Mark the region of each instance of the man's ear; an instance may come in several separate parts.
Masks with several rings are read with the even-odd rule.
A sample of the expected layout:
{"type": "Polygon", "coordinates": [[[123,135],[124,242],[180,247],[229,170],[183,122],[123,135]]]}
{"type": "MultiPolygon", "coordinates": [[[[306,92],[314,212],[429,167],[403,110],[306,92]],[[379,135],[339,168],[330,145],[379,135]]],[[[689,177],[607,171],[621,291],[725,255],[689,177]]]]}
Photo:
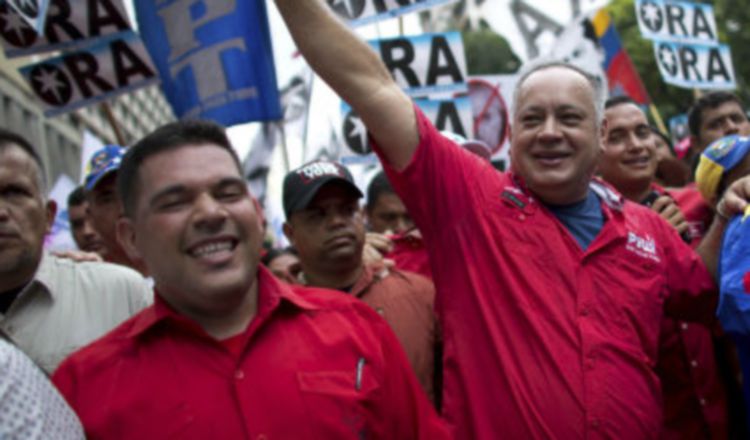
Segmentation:
{"type": "Polygon", "coordinates": [[[122,216],[117,220],[116,231],[116,238],[120,245],[132,261],[142,262],[141,256],[136,247],[136,235],[134,226],[132,220],[127,217],[122,216]]]}
{"type": "Polygon", "coordinates": [[[283,232],[286,237],[292,246],[295,246],[294,230],[293,228],[287,220],[282,226],[283,232]]]}
{"type": "Polygon", "coordinates": [[[45,218],[46,228],[46,234],[51,233],[55,220],[57,211],[57,202],[51,199],[46,202],[45,210],[46,220],[45,218]]]}

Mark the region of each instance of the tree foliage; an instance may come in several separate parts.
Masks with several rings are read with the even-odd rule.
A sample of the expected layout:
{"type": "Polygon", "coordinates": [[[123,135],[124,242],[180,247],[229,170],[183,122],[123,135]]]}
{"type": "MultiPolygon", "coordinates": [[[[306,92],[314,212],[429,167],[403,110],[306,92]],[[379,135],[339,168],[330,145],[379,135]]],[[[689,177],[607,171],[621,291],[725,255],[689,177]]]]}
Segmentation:
{"type": "Polygon", "coordinates": [[[514,53],[506,39],[486,27],[479,30],[469,30],[462,32],[463,41],[466,57],[468,73],[472,75],[499,74],[512,73],[517,71],[521,63],[520,59],[514,53]]]}
{"type": "MultiPolygon", "coordinates": [[[[653,102],[657,107],[665,121],[669,118],[686,111],[695,99],[694,91],[673,86],[665,83],[662,79],[655,60],[652,42],[641,37],[635,14],[634,0],[612,0],[607,8],[614,22],[622,43],[636,67],[653,102]]],[[[750,25],[750,10],[736,2],[728,0],[716,0],[704,3],[713,3],[720,42],[730,44],[738,87],[737,93],[741,95],[746,102],[750,102],[745,78],[750,78],[750,25]]]]}

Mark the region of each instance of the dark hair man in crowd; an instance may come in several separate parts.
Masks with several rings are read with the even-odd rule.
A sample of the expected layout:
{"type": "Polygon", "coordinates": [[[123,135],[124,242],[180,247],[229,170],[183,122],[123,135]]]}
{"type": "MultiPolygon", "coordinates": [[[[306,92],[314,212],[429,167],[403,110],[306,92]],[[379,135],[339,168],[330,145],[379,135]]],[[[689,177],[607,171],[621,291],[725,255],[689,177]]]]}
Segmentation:
{"type": "Polygon", "coordinates": [[[297,251],[292,247],[287,247],[282,249],[271,249],[263,255],[261,261],[278,279],[291,284],[297,283],[297,277],[301,269],[299,261],[299,257],[297,251]]]}
{"type": "MultiPolygon", "coordinates": [[[[520,75],[515,94],[511,151],[513,171],[505,174],[441,136],[398,85],[374,52],[335,17],[323,0],[275,0],[301,52],[316,72],[362,117],[388,176],[426,240],[437,290],[436,304],[445,343],[443,413],[457,439],[626,437],[655,438],[662,427],[660,385],[654,370],[662,314],[710,319],[716,300],[712,278],[703,262],[657,214],[622,197],[591,179],[599,159],[603,96],[601,84],[569,65],[540,64],[520,75]]],[[[745,208],[750,180],[734,184],[719,205],[732,214],[745,208]]],[[[700,250],[713,269],[724,223],[719,222],[700,250]]]]}
{"type": "Polygon", "coordinates": [[[374,176],[367,188],[367,198],[365,209],[367,224],[370,230],[377,233],[382,233],[401,234],[413,228],[414,226],[412,219],[400,198],[393,189],[384,172],[381,171],[374,176]]]}
{"type": "Polygon", "coordinates": [[[71,192],[67,199],[68,211],[68,216],[70,225],[71,233],[76,244],[80,250],[99,254],[103,254],[106,248],[99,234],[93,226],[88,214],[88,204],[83,186],[79,186],[75,190],[71,192]]]}
{"type": "Polygon", "coordinates": [[[445,438],[444,428],[418,384],[395,335],[373,309],[346,295],[281,283],[259,263],[262,239],[262,213],[249,192],[237,157],[222,128],[210,122],[186,121],[164,125],[130,148],[119,169],[118,188],[125,213],[118,223],[118,233],[131,259],[144,262],[155,280],[155,304],[117,328],[113,332],[68,358],[52,379],[77,413],[89,438],[163,438],[172,437],[204,439],[267,438],[291,439],[364,438],[421,439],[445,438]]]}
{"type": "Polygon", "coordinates": [[[303,284],[343,291],[373,307],[389,324],[399,339],[425,392],[434,401],[434,374],[436,335],[436,323],[433,312],[434,288],[430,281],[418,275],[386,267],[381,263],[365,264],[362,257],[365,240],[365,225],[358,202],[362,195],[347,168],[337,162],[314,161],[288,173],[283,186],[283,204],[287,221],[284,225],[284,233],[298,252],[302,271],[299,278],[303,284]]]}
{"type": "MultiPolygon", "coordinates": [[[[708,326],[665,318],[662,325],[656,370],[660,378],[664,402],[664,429],[661,439],[682,439],[695,437],[719,439],[727,438],[728,430],[727,406],[726,397],[716,365],[712,333],[708,326]]],[[[649,206],[686,238],[687,224],[679,208],[666,190],[656,185],[654,181],[657,168],[656,136],[649,126],[646,115],[633,100],[625,95],[607,99],[605,106],[606,131],[602,139],[603,153],[600,158],[599,169],[602,178],[612,184],[627,200],[649,206]]]]}
{"type": "Polygon", "coordinates": [[[691,136],[691,153],[697,159],[698,155],[709,145],[720,138],[730,135],[736,134],[745,136],[750,135],[750,125],[742,102],[734,93],[723,91],[715,91],[707,93],[699,98],[690,109],[688,115],[688,126],[691,136]]]}
{"type": "Polygon", "coordinates": [[[47,254],[43,249],[44,239],[55,219],[56,203],[47,199],[44,168],[38,154],[25,138],[0,128],[0,327],[14,342],[46,371],[51,372],[69,353],[99,337],[147,305],[151,294],[142,277],[128,269],[103,263],[77,263],[47,254]]]}
{"type": "Polygon", "coordinates": [[[104,242],[107,251],[102,255],[105,261],[126,266],[134,269],[145,275],[145,268],[137,262],[131,260],[117,239],[116,226],[118,220],[122,214],[122,207],[116,188],[118,170],[126,149],[116,145],[108,145],[94,153],[89,162],[87,175],[85,179],[85,188],[87,200],[89,204],[88,209],[92,224],[104,242]]]}

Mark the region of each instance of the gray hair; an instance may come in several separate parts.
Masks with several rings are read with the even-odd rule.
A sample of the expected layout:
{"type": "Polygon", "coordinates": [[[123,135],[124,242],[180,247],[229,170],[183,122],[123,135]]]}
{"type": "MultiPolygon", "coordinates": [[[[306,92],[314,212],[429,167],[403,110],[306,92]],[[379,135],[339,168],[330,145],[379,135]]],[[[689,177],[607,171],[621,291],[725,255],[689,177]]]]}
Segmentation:
{"type": "Polygon", "coordinates": [[[604,104],[608,95],[607,81],[605,77],[598,76],[574,64],[557,59],[540,57],[529,62],[525,63],[519,74],[519,79],[514,88],[512,99],[514,113],[518,111],[518,102],[521,88],[524,82],[535,72],[551,68],[558,67],[568,69],[581,75],[587,80],[594,96],[594,106],[597,126],[601,125],[604,115],[604,104]]]}

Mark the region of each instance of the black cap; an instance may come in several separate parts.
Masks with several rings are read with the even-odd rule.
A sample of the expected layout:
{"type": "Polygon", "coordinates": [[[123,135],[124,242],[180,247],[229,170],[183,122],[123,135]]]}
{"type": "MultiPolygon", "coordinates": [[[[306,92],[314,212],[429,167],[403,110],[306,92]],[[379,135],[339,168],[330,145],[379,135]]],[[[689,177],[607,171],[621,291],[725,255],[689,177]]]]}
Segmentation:
{"type": "Polygon", "coordinates": [[[308,163],[288,173],[285,177],[283,185],[283,208],[287,219],[295,212],[305,209],[323,186],[332,182],[339,182],[352,189],[358,198],[364,196],[355,184],[351,174],[347,168],[336,162],[321,160],[317,160],[308,163]]]}

